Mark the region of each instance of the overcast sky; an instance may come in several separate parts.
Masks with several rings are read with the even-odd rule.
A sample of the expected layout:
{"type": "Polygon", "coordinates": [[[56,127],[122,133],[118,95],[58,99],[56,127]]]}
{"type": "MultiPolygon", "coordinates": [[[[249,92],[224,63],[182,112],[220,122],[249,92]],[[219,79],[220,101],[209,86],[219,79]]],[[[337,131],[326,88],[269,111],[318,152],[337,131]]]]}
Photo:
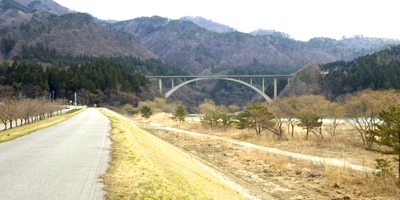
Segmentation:
{"type": "Polygon", "coordinates": [[[173,19],[178,19],[183,16],[201,16],[207,19],[235,28],[239,31],[247,33],[259,29],[271,29],[287,33],[297,40],[302,40],[306,41],[314,37],[327,37],[339,39],[343,36],[363,35],[369,37],[400,38],[400,29],[398,21],[399,17],[399,8],[400,2],[393,0],[366,1],[356,0],[245,0],[238,1],[226,0],[201,0],[195,1],[183,0],[90,0],[54,0],[60,4],[76,11],[89,13],[100,19],[126,20],[144,16],[150,17],[156,15],[173,19]]]}

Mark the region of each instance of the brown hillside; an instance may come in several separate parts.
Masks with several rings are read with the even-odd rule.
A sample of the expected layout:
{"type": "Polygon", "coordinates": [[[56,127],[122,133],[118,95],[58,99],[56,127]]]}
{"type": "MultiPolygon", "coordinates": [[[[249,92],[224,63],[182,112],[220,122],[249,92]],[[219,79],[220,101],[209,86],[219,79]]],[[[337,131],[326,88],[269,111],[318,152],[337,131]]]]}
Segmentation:
{"type": "Polygon", "coordinates": [[[275,35],[270,35],[256,36],[249,34],[238,32],[217,33],[201,27],[190,21],[178,20],[171,20],[164,18],[155,16],[150,18],[146,17],[139,18],[132,20],[115,23],[114,25],[117,29],[121,29],[133,34],[140,39],[141,44],[157,55],[169,64],[182,68],[193,74],[198,74],[205,69],[211,69],[215,67],[229,68],[239,66],[245,66],[250,64],[257,60],[260,64],[287,65],[301,68],[311,61],[319,63],[325,63],[338,60],[350,60],[363,54],[367,53],[371,50],[358,50],[352,47],[344,45],[323,45],[303,42],[275,35]]]}
{"type": "Polygon", "coordinates": [[[80,13],[74,13],[58,16],[42,11],[34,11],[31,13],[15,9],[9,9],[7,10],[0,10],[0,16],[1,20],[0,27],[0,38],[2,41],[1,47],[0,60],[10,60],[15,56],[21,54],[23,47],[33,46],[40,43],[47,47],[58,50],[61,54],[65,55],[69,54],[74,56],[83,54],[97,56],[119,56],[130,55],[142,58],[155,57],[155,55],[138,44],[138,40],[132,35],[125,32],[116,30],[109,26],[102,26],[89,15],[80,13]],[[11,50],[6,50],[7,44],[11,44],[15,43],[11,50]]]}
{"type": "Polygon", "coordinates": [[[48,12],[53,14],[60,15],[61,15],[73,12],[73,11],[63,6],[52,0],[16,0],[16,2],[18,2],[29,9],[33,10],[34,9],[48,12]]]}

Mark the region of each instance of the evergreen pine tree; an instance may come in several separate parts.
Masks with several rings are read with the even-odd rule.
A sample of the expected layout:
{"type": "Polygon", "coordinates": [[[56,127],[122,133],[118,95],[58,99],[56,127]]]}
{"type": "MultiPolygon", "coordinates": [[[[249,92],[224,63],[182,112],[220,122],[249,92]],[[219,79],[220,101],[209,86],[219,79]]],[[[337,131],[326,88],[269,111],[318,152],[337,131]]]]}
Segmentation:
{"type": "Polygon", "coordinates": [[[184,109],[183,105],[179,105],[176,110],[176,111],[171,118],[172,119],[175,121],[179,121],[181,124],[181,122],[185,122],[185,118],[186,114],[185,107],[184,109]]]}
{"type": "Polygon", "coordinates": [[[141,110],[141,115],[142,117],[147,119],[152,115],[152,111],[150,107],[146,106],[143,106],[141,110]]]}
{"type": "Polygon", "coordinates": [[[369,135],[367,138],[368,141],[375,143],[381,146],[389,147],[390,150],[385,150],[370,148],[365,148],[368,150],[379,152],[379,153],[389,155],[396,155],[399,163],[399,175],[400,173],[400,104],[397,103],[389,105],[388,110],[383,110],[379,112],[379,119],[384,122],[381,124],[375,124],[377,129],[372,129],[367,132],[369,135]]]}

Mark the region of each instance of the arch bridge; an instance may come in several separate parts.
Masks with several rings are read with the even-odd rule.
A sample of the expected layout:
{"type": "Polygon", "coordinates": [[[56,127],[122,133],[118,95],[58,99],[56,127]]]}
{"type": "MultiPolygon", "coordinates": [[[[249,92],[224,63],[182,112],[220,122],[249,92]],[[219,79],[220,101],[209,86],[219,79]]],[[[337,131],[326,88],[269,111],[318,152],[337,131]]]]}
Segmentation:
{"type": "Polygon", "coordinates": [[[165,93],[165,98],[167,98],[180,88],[190,83],[205,80],[215,79],[220,80],[224,80],[236,82],[247,86],[254,90],[265,98],[267,101],[272,102],[272,100],[269,96],[265,94],[265,78],[274,78],[274,98],[278,97],[277,96],[277,78],[288,78],[288,84],[290,84],[290,79],[294,75],[221,75],[217,76],[145,76],[150,79],[155,78],[159,80],[159,87],[161,94],[163,89],[162,86],[162,79],[172,79],[172,89],[165,93]],[[262,78],[262,90],[261,90],[254,86],[252,82],[254,78],[262,78]],[[174,84],[174,79],[183,79],[183,82],[176,86],[174,84]],[[241,78],[250,78],[250,83],[241,80],[241,78]]]}

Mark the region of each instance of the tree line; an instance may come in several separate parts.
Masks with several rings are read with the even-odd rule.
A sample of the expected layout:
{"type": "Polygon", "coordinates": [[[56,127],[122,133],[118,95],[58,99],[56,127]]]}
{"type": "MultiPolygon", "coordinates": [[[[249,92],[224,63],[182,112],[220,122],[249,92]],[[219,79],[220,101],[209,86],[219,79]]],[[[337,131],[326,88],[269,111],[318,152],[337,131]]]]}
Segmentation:
{"type": "Polygon", "coordinates": [[[8,128],[13,128],[13,122],[17,128],[18,124],[17,121],[20,120],[20,125],[27,124],[41,120],[53,116],[55,113],[56,115],[61,114],[62,109],[61,105],[62,103],[61,101],[55,102],[51,102],[47,100],[41,99],[35,99],[37,100],[30,99],[26,99],[22,100],[11,98],[2,98],[0,101],[0,120],[4,125],[6,130],[8,128]],[[9,124],[9,127],[6,126],[9,124]]]}
{"type": "MultiPolygon", "coordinates": [[[[80,65],[72,63],[68,68],[61,68],[57,66],[43,67],[42,64],[35,64],[19,63],[15,62],[10,66],[5,62],[3,62],[2,70],[1,83],[3,85],[12,85],[18,83],[25,85],[30,84],[34,86],[37,86],[42,90],[50,92],[54,91],[53,97],[58,98],[62,98],[64,97],[63,93],[70,91],[76,92],[82,89],[88,90],[92,93],[96,93],[97,90],[104,91],[108,88],[110,89],[128,93],[138,93],[140,87],[148,84],[148,81],[143,74],[136,72],[134,67],[125,67],[118,63],[115,63],[110,60],[102,59],[97,60],[97,61],[80,65]]],[[[26,97],[36,98],[35,93],[31,91],[25,91],[26,97]]]]}
{"type": "Polygon", "coordinates": [[[188,75],[188,73],[181,69],[167,64],[163,62],[159,59],[152,58],[146,59],[141,59],[137,57],[131,56],[119,56],[107,58],[105,57],[99,57],[88,55],[83,55],[73,56],[69,54],[65,55],[61,54],[58,50],[50,48],[39,42],[34,45],[29,46],[23,45],[21,55],[14,56],[13,59],[19,62],[31,62],[35,60],[47,63],[53,63],[54,66],[67,67],[72,63],[78,64],[82,64],[95,62],[100,59],[101,60],[109,60],[114,63],[118,63],[125,67],[134,67],[138,71],[142,72],[143,74],[150,75],[166,76],[171,75],[188,75]]]}
{"type": "MultiPolygon", "coordinates": [[[[127,103],[137,106],[138,100],[138,96],[143,92],[149,90],[149,81],[143,74],[155,75],[169,75],[173,74],[188,75],[185,71],[168,65],[157,59],[152,58],[144,60],[136,57],[128,56],[127,57],[99,58],[84,55],[79,57],[70,58],[66,55],[67,60],[72,62],[68,66],[60,62],[54,61],[51,66],[44,66],[40,63],[21,63],[14,61],[11,65],[5,60],[0,68],[0,96],[21,96],[25,98],[36,98],[52,96],[52,98],[73,99],[76,91],[79,97],[78,103],[85,105],[90,104],[106,104],[114,106],[121,106],[127,103]],[[72,61],[79,60],[78,64],[72,61]]],[[[44,49],[39,43],[35,49],[44,49]]],[[[50,53],[50,57],[55,56],[50,53]]],[[[53,53],[58,54],[54,50],[53,53]]]]}
{"type": "Polygon", "coordinates": [[[313,95],[293,96],[276,99],[271,103],[266,102],[262,103],[248,104],[243,111],[232,114],[227,113],[236,110],[234,104],[228,107],[222,106],[217,106],[210,100],[206,100],[203,104],[199,105],[198,111],[204,115],[202,122],[204,126],[212,129],[234,127],[240,129],[253,129],[258,136],[263,132],[267,132],[275,134],[279,139],[294,137],[295,127],[303,127],[306,131],[305,139],[308,139],[310,133],[322,141],[327,135],[335,137],[339,119],[344,120],[351,124],[360,136],[360,139],[365,147],[372,147],[372,143],[368,138],[371,136],[368,131],[375,129],[378,124],[383,122],[377,118],[379,111],[387,109],[389,105],[393,104],[400,99],[400,93],[392,90],[375,91],[368,89],[348,96],[345,102],[341,103],[328,101],[323,95],[313,95]],[[329,119],[330,123],[324,124],[323,119],[329,119]]]}

